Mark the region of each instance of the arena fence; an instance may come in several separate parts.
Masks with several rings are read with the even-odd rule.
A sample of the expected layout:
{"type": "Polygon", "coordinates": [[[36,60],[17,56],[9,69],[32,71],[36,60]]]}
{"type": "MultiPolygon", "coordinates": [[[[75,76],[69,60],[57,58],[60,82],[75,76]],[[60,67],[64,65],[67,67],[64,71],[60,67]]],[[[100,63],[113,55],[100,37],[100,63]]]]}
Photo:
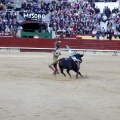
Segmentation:
{"type": "MultiPolygon", "coordinates": [[[[114,41],[104,40],[106,41],[94,40],[83,40],[82,38],[72,39],[66,39],[63,38],[59,39],[61,41],[60,45],[61,51],[67,51],[66,46],[67,44],[70,47],[73,52],[79,52],[85,54],[90,54],[88,53],[95,54],[109,54],[109,53],[114,55],[118,55],[120,50],[120,41],[112,40],[114,41]]],[[[1,37],[0,40],[0,51],[3,52],[52,52],[54,48],[54,42],[58,39],[47,39],[41,38],[37,39],[29,38],[17,38],[11,37],[13,38],[7,37],[1,37]]]]}
{"type": "MultiPolygon", "coordinates": [[[[51,52],[55,49],[53,48],[38,48],[24,47],[0,47],[0,52],[51,52]]],[[[103,50],[89,49],[71,49],[72,52],[75,53],[87,54],[100,55],[106,54],[107,55],[111,55],[115,56],[120,55],[120,50],[103,50]]],[[[65,48],[60,48],[60,51],[63,51],[61,52],[66,51],[64,52],[69,51],[65,48]]]]}

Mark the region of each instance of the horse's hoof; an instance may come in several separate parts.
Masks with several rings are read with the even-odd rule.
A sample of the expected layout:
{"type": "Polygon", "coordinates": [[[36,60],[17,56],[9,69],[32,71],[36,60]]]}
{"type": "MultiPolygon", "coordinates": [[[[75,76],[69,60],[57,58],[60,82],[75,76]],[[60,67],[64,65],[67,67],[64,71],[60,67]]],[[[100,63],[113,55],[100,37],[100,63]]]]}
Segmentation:
{"type": "Polygon", "coordinates": [[[76,76],[76,79],[78,79],[78,76],[76,76]]]}

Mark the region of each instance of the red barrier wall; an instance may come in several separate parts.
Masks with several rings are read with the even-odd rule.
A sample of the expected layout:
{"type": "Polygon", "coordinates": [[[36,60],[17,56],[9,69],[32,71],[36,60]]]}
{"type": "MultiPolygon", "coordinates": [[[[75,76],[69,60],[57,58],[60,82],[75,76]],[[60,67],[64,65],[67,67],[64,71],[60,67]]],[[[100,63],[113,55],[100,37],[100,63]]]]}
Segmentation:
{"type": "MultiPolygon", "coordinates": [[[[61,48],[66,48],[66,45],[68,45],[71,47],[69,48],[80,49],[91,49],[106,50],[120,50],[120,41],[117,41],[113,40],[115,41],[104,40],[106,41],[102,40],[90,40],[74,39],[69,40],[67,39],[59,39],[63,42],[59,44],[61,48]]],[[[53,45],[56,40],[52,39],[45,39],[39,38],[41,39],[25,38],[9,38],[1,37],[0,40],[0,47],[26,47],[41,48],[52,48],[55,46],[53,45]]]]}

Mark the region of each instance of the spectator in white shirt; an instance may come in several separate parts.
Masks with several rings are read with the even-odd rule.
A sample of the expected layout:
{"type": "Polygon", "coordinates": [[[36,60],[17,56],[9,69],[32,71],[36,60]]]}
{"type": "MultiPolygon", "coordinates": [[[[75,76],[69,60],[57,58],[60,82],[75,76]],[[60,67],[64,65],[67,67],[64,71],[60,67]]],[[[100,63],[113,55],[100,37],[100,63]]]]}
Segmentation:
{"type": "Polygon", "coordinates": [[[115,28],[114,33],[114,37],[117,38],[118,36],[118,32],[115,28]]]}
{"type": "Polygon", "coordinates": [[[10,29],[6,24],[5,30],[5,34],[8,35],[10,34],[10,29]]]}
{"type": "Polygon", "coordinates": [[[97,33],[97,30],[95,29],[93,29],[92,33],[92,37],[95,37],[97,33]]]}
{"type": "Polygon", "coordinates": [[[102,21],[105,23],[107,20],[107,16],[104,14],[102,17],[102,21]]]}

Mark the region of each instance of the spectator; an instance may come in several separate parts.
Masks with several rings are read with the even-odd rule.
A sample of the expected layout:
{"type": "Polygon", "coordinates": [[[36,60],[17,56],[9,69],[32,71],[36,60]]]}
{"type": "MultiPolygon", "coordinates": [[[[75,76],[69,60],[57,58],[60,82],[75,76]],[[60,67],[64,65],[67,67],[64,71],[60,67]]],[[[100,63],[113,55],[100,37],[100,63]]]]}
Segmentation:
{"type": "Polygon", "coordinates": [[[98,40],[101,34],[100,30],[97,30],[96,37],[98,40]]]}
{"type": "Polygon", "coordinates": [[[97,30],[95,29],[93,29],[92,33],[92,37],[95,37],[97,33],[97,30]]]}
{"type": "Polygon", "coordinates": [[[105,10],[105,14],[107,17],[108,19],[110,17],[111,13],[110,8],[109,10],[108,5],[105,10]]]}
{"type": "Polygon", "coordinates": [[[108,29],[111,29],[112,26],[112,22],[110,21],[108,21],[107,26],[108,29]]]}
{"type": "Polygon", "coordinates": [[[108,39],[111,40],[112,40],[112,35],[113,37],[114,32],[111,28],[107,33],[108,35],[108,39]]]}
{"type": "Polygon", "coordinates": [[[14,31],[13,30],[13,34],[16,38],[18,27],[17,29],[17,25],[15,24],[13,29],[14,31]]]}
{"type": "Polygon", "coordinates": [[[96,14],[100,13],[100,9],[97,7],[95,7],[94,10],[95,10],[95,14],[96,14]]]}
{"type": "Polygon", "coordinates": [[[106,36],[108,40],[109,38],[109,31],[111,30],[107,29],[106,32],[106,36]]]}
{"type": "Polygon", "coordinates": [[[115,28],[114,33],[114,37],[117,38],[118,36],[118,32],[115,28]]]}
{"type": "Polygon", "coordinates": [[[118,8],[114,7],[114,10],[113,8],[112,13],[116,13],[115,14],[119,12],[118,8]]]}
{"type": "Polygon", "coordinates": [[[10,33],[10,28],[6,25],[5,27],[5,31],[6,35],[9,35],[10,33]]]}
{"type": "Polygon", "coordinates": [[[1,1],[0,3],[0,10],[3,10],[4,9],[4,5],[1,1]]]}
{"type": "Polygon", "coordinates": [[[71,36],[72,38],[76,38],[76,34],[74,33],[72,33],[71,36]]]}
{"type": "Polygon", "coordinates": [[[16,11],[20,11],[21,9],[21,5],[22,4],[18,3],[14,6],[14,10],[16,11]]]}
{"type": "Polygon", "coordinates": [[[107,21],[107,16],[104,14],[103,13],[102,20],[104,23],[107,21]]]}
{"type": "Polygon", "coordinates": [[[27,8],[26,2],[24,0],[21,5],[21,9],[24,10],[28,9],[27,8]]]}
{"type": "Polygon", "coordinates": [[[12,25],[11,25],[10,29],[10,33],[13,37],[14,35],[14,29],[12,25]]]}
{"type": "Polygon", "coordinates": [[[105,35],[105,29],[106,28],[102,27],[101,32],[101,36],[104,37],[105,35]]]}

